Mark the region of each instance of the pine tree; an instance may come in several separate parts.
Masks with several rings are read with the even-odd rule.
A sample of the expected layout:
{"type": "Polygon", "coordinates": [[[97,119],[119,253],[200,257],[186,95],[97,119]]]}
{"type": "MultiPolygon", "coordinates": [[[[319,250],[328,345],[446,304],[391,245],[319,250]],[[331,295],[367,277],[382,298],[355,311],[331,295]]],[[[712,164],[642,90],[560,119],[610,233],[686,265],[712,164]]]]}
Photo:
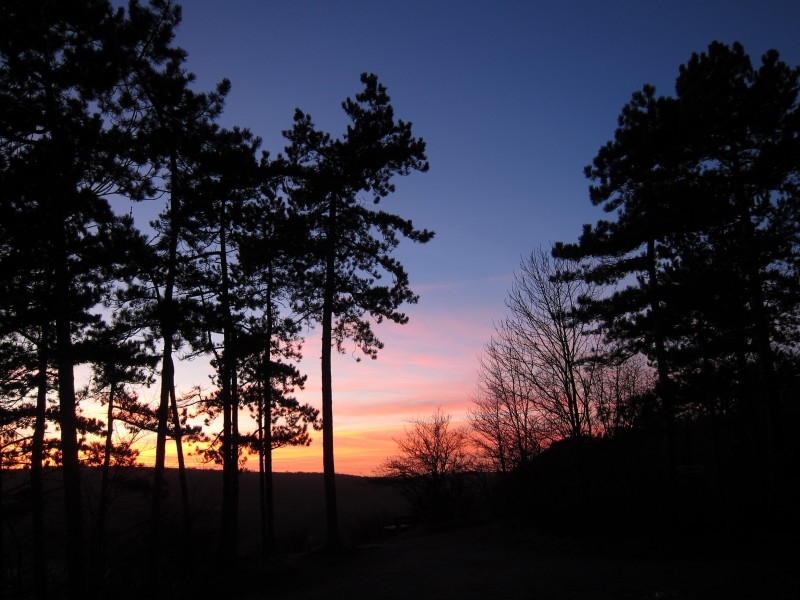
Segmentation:
{"type": "Polygon", "coordinates": [[[242,365],[242,395],[256,421],[256,433],[243,441],[251,452],[258,454],[262,549],[265,555],[273,550],[275,539],[272,460],[272,451],[283,446],[309,444],[308,424],[319,429],[318,410],[307,404],[301,405],[291,395],[296,387],[302,388],[306,379],[292,363],[300,359],[301,341],[299,335],[303,316],[290,313],[291,299],[300,293],[305,270],[303,239],[297,237],[292,225],[296,217],[290,214],[284,198],[275,192],[268,158],[265,154],[262,160],[264,182],[259,193],[245,203],[237,243],[239,256],[236,297],[248,316],[242,327],[238,343],[242,365]]]}
{"type": "Polygon", "coordinates": [[[322,342],[321,366],[322,382],[323,465],[325,483],[328,544],[333,550],[340,545],[333,446],[332,347],[342,351],[346,340],[350,339],[368,356],[374,359],[383,345],[373,331],[371,323],[387,319],[401,324],[407,322],[407,316],[398,310],[402,304],[417,302],[417,296],[412,292],[405,268],[390,254],[399,242],[398,234],[423,244],[433,237],[433,232],[415,229],[411,221],[367,205],[365,195],[376,205],[394,191],[393,177],[428,169],[424,140],[413,137],[410,123],[395,119],[389,96],[375,75],[364,74],[360,77],[364,88],[353,100],[349,98],[341,104],[350,121],[345,134],[338,140],[316,129],[309,115],[296,110],[293,128],[284,133],[290,144],[281,160],[287,176],[285,190],[293,208],[305,221],[299,234],[308,238],[310,267],[306,274],[307,289],[299,300],[300,312],[309,312],[320,323],[322,342]],[[386,275],[392,280],[389,284],[378,283],[386,275]]]}
{"type": "Polygon", "coordinates": [[[800,111],[797,104],[800,70],[782,63],[776,50],[767,52],[755,69],[739,43],[729,47],[714,41],[705,53],[696,53],[680,70],[673,97],[657,97],[653,88],[646,85],[623,109],[614,139],[602,148],[585,174],[596,183],[590,188],[591,201],[616,217],[585,228],[578,244],[559,244],[555,254],[585,260],[582,278],[619,286],[612,295],[585,304],[586,316],[603,321],[608,335],[648,354],[658,366],[659,390],[668,434],[672,472],[675,450],[671,429],[678,408],[692,417],[698,405],[713,417],[717,410],[745,415],[757,444],[752,450],[765,473],[772,473],[775,448],[779,445],[780,399],[775,378],[776,354],[793,355],[790,342],[800,303],[796,266],[798,243],[798,176],[800,172],[800,111]]]}
{"type": "Polygon", "coordinates": [[[224,420],[220,438],[223,473],[221,548],[223,555],[232,559],[236,556],[238,531],[239,461],[239,412],[241,405],[239,385],[239,343],[242,315],[234,300],[233,294],[236,287],[237,233],[242,227],[242,204],[255,194],[261,175],[255,155],[261,141],[246,130],[235,129],[229,130],[221,129],[210,135],[199,158],[196,180],[192,191],[198,204],[190,244],[197,259],[202,280],[199,285],[204,295],[207,309],[203,315],[208,349],[213,352],[218,390],[213,398],[224,420]]]}
{"type": "MultiPolygon", "coordinates": [[[[128,32],[122,11],[114,10],[105,0],[74,0],[67,2],[6,2],[0,11],[0,100],[4,116],[1,134],[2,212],[12,217],[8,224],[19,227],[4,233],[14,251],[36,261],[34,271],[42,274],[40,286],[14,287],[42,310],[32,325],[41,332],[40,363],[52,360],[56,368],[65,498],[66,546],[70,597],[78,597],[85,592],[83,521],[79,461],[77,399],[74,380],[74,366],[81,360],[75,349],[76,341],[97,318],[92,312],[110,285],[121,253],[116,246],[123,238],[115,235],[121,223],[110,207],[107,197],[111,192],[129,189],[133,176],[130,152],[112,118],[129,62],[128,32]]],[[[6,275],[20,283],[27,260],[6,275]]],[[[28,315],[15,313],[17,323],[28,315]]]]}
{"type": "Polygon", "coordinates": [[[160,394],[157,415],[156,449],[151,517],[151,529],[156,545],[160,536],[167,439],[171,431],[176,443],[185,521],[188,526],[188,495],[181,443],[182,434],[175,388],[175,353],[184,341],[200,349],[203,345],[203,329],[199,322],[200,304],[190,293],[195,288],[189,283],[197,278],[197,265],[189,240],[203,218],[198,216],[202,208],[194,195],[194,189],[202,175],[199,170],[205,146],[217,132],[215,121],[221,113],[230,85],[225,79],[211,93],[196,93],[190,88],[195,76],[185,69],[186,52],[173,44],[175,30],[181,20],[180,7],[166,0],[152,3],[149,8],[131,4],[130,21],[134,30],[147,32],[132,64],[124,109],[130,123],[131,136],[140,152],[139,161],[148,168],[140,191],[167,197],[167,205],[151,225],[156,233],[149,252],[144,252],[137,258],[139,266],[138,281],[129,291],[129,300],[149,323],[152,334],[160,340],[161,358],[160,394]]]}

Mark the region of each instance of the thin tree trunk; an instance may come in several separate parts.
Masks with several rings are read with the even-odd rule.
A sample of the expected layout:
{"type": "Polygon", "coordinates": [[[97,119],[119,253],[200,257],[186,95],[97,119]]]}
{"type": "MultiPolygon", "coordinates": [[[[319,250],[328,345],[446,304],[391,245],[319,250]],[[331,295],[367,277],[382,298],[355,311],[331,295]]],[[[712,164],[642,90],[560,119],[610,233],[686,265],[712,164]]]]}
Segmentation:
{"type": "Polygon", "coordinates": [[[188,486],[184,455],[182,449],[182,431],[174,384],[170,391],[170,399],[171,403],[172,417],[174,424],[174,437],[176,445],[176,451],[178,463],[178,469],[184,519],[184,525],[187,533],[191,530],[191,517],[188,486]]]}
{"type": "MultiPolygon", "coordinates": [[[[666,446],[666,460],[668,495],[674,491],[674,477],[677,460],[677,451],[675,435],[675,413],[673,389],[667,366],[665,340],[657,277],[655,249],[655,240],[651,239],[647,245],[647,252],[649,299],[652,317],[652,330],[654,338],[656,363],[658,381],[657,386],[658,394],[662,401],[663,418],[666,446]]],[[[671,499],[667,497],[667,503],[672,504],[671,499]]]]}
{"type": "MultiPolygon", "coordinates": [[[[220,401],[222,406],[223,418],[222,444],[223,478],[221,520],[220,549],[223,557],[230,558],[233,537],[232,528],[233,497],[232,488],[233,488],[231,462],[232,430],[230,400],[230,391],[229,374],[227,363],[229,358],[223,350],[222,363],[222,371],[220,395],[220,401]]],[[[228,346],[227,341],[222,345],[228,346]]]]}
{"type": "Polygon", "coordinates": [[[264,375],[265,391],[265,432],[263,449],[265,454],[264,458],[265,480],[267,539],[269,552],[274,550],[275,540],[274,497],[273,459],[272,452],[272,408],[273,392],[271,366],[271,341],[273,333],[272,288],[274,271],[271,260],[268,267],[267,304],[266,358],[264,375]]]}
{"type": "Polygon", "coordinates": [[[265,500],[267,539],[267,548],[270,552],[274,550],[275,544],[274,491],[274,485],[272,451],[271,410],[271,386],[269,389],[268,403],[266,403],[264,448],[265,500]]]}
{"type": "Polygon", "coordinates": [[[265,472],[264,429],[265,425],[264,420],[264,396],[263,375],[259,375],[258,381],[257,420],[258,453],[259,467],[259,500],[260,528],[262,551],[263,556],[269,555],[269,548],[267,526],[266,501],[266,479],[265,472]]]}
{"type": "Polygon", "coordinates": [[[47,373],[49,346],[49,327],[43,324],[38,349],[37,397],[34,428],[31,449],[31,501],[33,544],[33,562],[32,569],[34,581],[34,592],[37,600],[44,600],[47,596],[47,582],[46,539],[44,525],[43,459],[46,422],[46,414],[48,375],[47,373]]]}
{"type": "Polygon", "coordinates": [[[220,230],[220,261],[221,289],[220,300],[223,322],[223,337],[221,399],[223,410],[223,486],[221,548],[223,555],[230,559],[236,556],[238,541],[238,388],[236,379],[235,354],[233,346],[234,337],[229,291],[230,284],[227,257],[227,220],[224,201],[221,207],[220,230]]]}
{"type": "Polygon", "coordinates": [[[267,310],[266,351],[261,367],[261,387],[259,401],[259,443],[260,477],[262,520],[262,549],[265,556],[274,550],[275,535],[274,524],[274,499],[272,453],[272,439],[271,420],[273,392],[271,370],[271,342],[273,327],[271,288],[272,280],[272,264],[268,270],[268,278],[266,304],[267,310]]]}
{"type": "MultiPolygon", "coordinates": [[[[63,208],[57,211],[54,243],[56,255],[55,284],[55,318],[59,408],[66,533],[65,540],[65,551],[68,574],[68,597],[75,599],[81,598],[85,591],[83,516],[77,422],[72,339],[72,321],[70,311],[71,286],[66,243],[66,216],[63,208]]],[[[69,198],[59,198],[56,202],[60,207],[69,202],[69,198]]]]}
{"type": "Polygon", "coordinates": [[[151,527],[154,540],[158,540],[161,522],[162,495],[165,477],[166,449],[166,442],[168,435],[168,411],[170,390],[174,380],[174,368],[172,356],[172,335],[167,335],[163,341],[160,399],[157,411],[157,431],[152,504],[151,509],[151,527]]]}
{"type": "MultiPolygon", "coordinates": [[[[114,419],[113,415],[116,384],[112,375],[112,380],[109,385],[109,393],[107,409],[107,427],[104,452],[104,456],[101,475],[101,489],[98,509],[96,539],[101,572],[105,571],[105,563],[106,557],[105,544],[106,540],[105,533],[106,516],[110,499],[110,465],[113,448],[113,427],[114,419]]],[[[112,364],[112,372],[114,367],[112,364]]]]}
{"type": "Polygon", "coordinates": [[[169,213],[169,242],[167,272],[163,297],[160,301],[161,317],[161,333],[163,342],[160,397],[157,412],[157,430],[150,526],[153,546],[150,553],[151,572],[156,581],[159,581],[161,533],[161,520],[162,496],[165,474],[166,446],[168,430],[170,392],[174,389],[174,364],[173,359],[174,329],[173,302],[177,264],[177,255],[179,232],[179,213],[180,209],[178,191],[179,180],[178,175],[177,158],[174,152],[170,155],[170,172],[171,186],[169,213]]]}
{"type": "Polygon", "coordinates": [[[327,258],[322,317],[321,379],[322,395],[323,469],[326,505],[327,545],[330,550],[337,551],[341,545],[339,530],[334,459],[332,393],[332,326],[335,277],[335,242],[336,202],[332,198],[329,213],[327,258]]]}
{"type": "MultiPolygon", "coordinates": [[[[239,417],[239,398],[238,371],[234,357],[232,357],[231,376],[231,529],[232,536],[231,547],[234,558],[238,550],[238,525],[239,521],[238,517],[239,501],[239,431],[238,427],[239,417]]],[[[231,355],[235,354],[231,349],[231,355]]]]}

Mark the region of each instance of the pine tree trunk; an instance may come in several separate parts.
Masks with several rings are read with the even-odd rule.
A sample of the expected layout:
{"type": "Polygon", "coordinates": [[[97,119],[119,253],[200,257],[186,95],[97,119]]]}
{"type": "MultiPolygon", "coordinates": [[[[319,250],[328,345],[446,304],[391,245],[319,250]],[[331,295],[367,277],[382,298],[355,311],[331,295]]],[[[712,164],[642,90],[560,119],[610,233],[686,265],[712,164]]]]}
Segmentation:
{"type": "Polygon", "coordinates": [[[111,456],[113,449],[114,397],[116,382],[112,380],[109,385],[109,394],[107,408],[107,426],[104,451],[104,455],[101,476],[101,485],[100,496],[97,514],[96,537],[96,551],[99,555],[100,570],[104,573],[106,556],[105,546],[106,540],[105,532],[106,518],[110,495],[110,470],[111,456]]]}
{"type": "Polygon", "coordinates": [[[191,516],[188,487],[184,455],[182,448],[182,432],[179,413],[176,396],[175,387],[173,386],[170,391],[170,396],[174,434],[178,464],[178,469],[185,528],[187,535],[191,528],[191,516]]]}
{"type": "Polygon", "coordinates": [[[647,244],[647,252],[649,299],[652,321],[652,330],[654,338],[657,375],[656,389],[662,402],[663,419],[666,448],[666,468],[667,504],[672,505],[671,495],[674,491],[674,483],[675,469],[677,465],[677,450],[675,434],[675,413],[673,389],[667,366],[666,351],[657,275],[655,249],[655,240],[651,239],[647,244]]]}
{"type": "Polygon", "coordinates": [[[39,343],[38,352],[37,397],[34,428],[31,446],[31,503],[33,546],[33,559],[32,570],[34,582],[34,592],[37,600],[44,600],[47,596],[47,581],[46,540],[44,522],[43,456],[46,421],[47,393],[48,379],[47,370],[49,346],[49,327],[45,324],[41,330],[41,338],[39,343]]]}
{"type": "Polygon", "coordinates": [[[229,290],[230,284],[227,259],[227,220],[224,201],[221,208],[220,227],[220,269],[221,283],[220,306],[223,322],[223,345],[221,367],[222,378],[221,385],[221,401],[223,413],[223,435],[222,439],[223,473],[222,522],[220,543],[222,553],[226,560],[235,559],[238,542],[238,394],[233,343],[234,337],[229,290]]]}
{"type": "Polygon", "coordinates": [[[163,486],[165,481],[166,455],[166,443],[168,435],[168,411],[170,390],[174,384],[174,368],[172,354],[172,335],[165,335],[163,342],[160,397],[157,413],[157,430],[152,502],[151,509],[151,527],[154,543],[160,540],[161,515],[163,486]]]}
{"type": "Polygon", "coordinates": [[[268,540],[267,511],[267,498],[266,500],[267,489],[265,468],[266,464],[265,457],[265,430],[264,409],[265,403],[264,399],[265,389],[263,385],[263,374],[259,376],[258,386],[257,415],[258,456],[259,464],[259,502],[260,528],[262,551],[262,556],[267,556],[270,550],[270,546],[268,540]]]}
{"type": "Polygon", "coordinates": [[[178,194],[179,179],[178,174],[177,158],[174,152],[170,155],[170,169],[171,189],[169,211],[169,238],[168,261],[166,267],[167,273],[163,297],[159,303],[161,332],[163,345],[160,396],[157,412],[157,432],[150,525],[153,545],[149,557],[152,576],[158,581],[160,562],[158,558],[161,552],[161,519],[162,497],[165,475],[166,445],[168,430],[170,392],[174,389],[174,373],[173,350],[175,325],[173,304],[177,265],[180,200],[178,194]]]}
{"type": "Polygon", "coordinates": [[[266,529],[267,533],[266,548],[269,552],[273,551],[275,546],[274,491],[272,444],[272,404],[273,394],[271,360],[271,341],[273,333],[273,313],[272,309],[273,267],[271,260],[268,267],[268,277],[266,302],[267,310],[266,355],[263,374],[264,384],[264,427],[263,431],[264,437],[261,447],[264,453],[264,481],[266,529]]]}
{"type": "Polygon", "coordinates": [[[272,455],[272,431],[271,426],[272,398],[273,394],[271,374],[271,341],[273,325],[272,313],[271,282],[272,273],[270,265],[266,300],[267,310],[266,352],[260,369],[261,386],[259,400],[259,454],[262,531],[262,550],[264,555],[270,554],[274,549],[275,538],[274,519],[274,499],[272,455]]]}
{"type": "MultiPolygon", "coordinates": [[[[235,558],[238,551],[238,527],[239,521],[238,517],[239,501],[239,431],[238,427],[239,417],[239,399],[238,370],[234,357],[231,369],[231,488],[231,514],[230,518],[232,538],[231,543],[232,556],[235,558]]],[[[231,347],[231,356],[235,351],[231,347]]]]}
{"type": "Polygon", "coordinates": [[[267,543],[267,548],[268,552],[273,552],[275,545],[275,527],[274,494],[274,482],[273,471],[272,448],[271,415],[271,402],[267,407],[265,426],[264,453],[264,479],[267,543]]]}
{"type": "Polygon", "coordinates": [[[336,202],[332,199],[330,205],[328,231],[328,242],[326,272],[322,317],[321,379],[322,395],[323,469],[326,505],[327,543],[329,550],[339,550],[340,544],[334,458],[332,399],[332,326],[335,279],[335,240],[336,202]]]}
{"type": "Polygon", "coordinates": [[[85,591],[84,546],[80,464],[79,455],[73,359],[70,307],[70,286],[65,243],[65,224],[63,220],[56,237],[57,257],[55,295],[56,301],[56,330],[59,414],[60,424],[66,534],[65,539],[65,550],[68,575],[68,594],[70,598],[79,599],[85,591]]]}

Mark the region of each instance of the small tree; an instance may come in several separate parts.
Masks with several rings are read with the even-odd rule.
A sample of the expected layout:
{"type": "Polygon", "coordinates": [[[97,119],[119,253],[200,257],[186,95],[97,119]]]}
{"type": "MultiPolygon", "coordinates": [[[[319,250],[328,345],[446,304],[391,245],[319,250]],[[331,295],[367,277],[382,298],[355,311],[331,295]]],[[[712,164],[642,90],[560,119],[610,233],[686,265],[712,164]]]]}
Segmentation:
{"type": "Polygon", "coordinates": [[[470,449],[469,429],[463,426],[455,427],[451,425],[451,416],[438,407],[428,418],[412,418],[403,438],[393,440],[397,443],[400,454],[386,459],[377,470],[378,475],[392,480],[421,517],[433,522],[446,520],[463,508],[464,495],[462,475],[472,470],[474,465],[470,449]]]}

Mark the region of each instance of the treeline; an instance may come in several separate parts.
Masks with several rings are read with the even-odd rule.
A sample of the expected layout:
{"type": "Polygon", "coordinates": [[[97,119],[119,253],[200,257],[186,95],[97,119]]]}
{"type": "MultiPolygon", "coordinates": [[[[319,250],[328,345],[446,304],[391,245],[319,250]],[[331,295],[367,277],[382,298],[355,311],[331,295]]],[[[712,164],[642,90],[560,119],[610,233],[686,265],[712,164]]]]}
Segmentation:
{"type": "MultiPolygon", "coordinates": [[[[148,569],[157,590],[170,566],[160,557],[166,544],[163,493],[167,443],[174,443],[182,473],[184,443],[195,442],[208,459],[221,464],[222,498],[218,555],[224,563],[237,557],[238,464],[245,453],[257,454],[261,479],[263,544],[268,551],[271,541],[271,451],[286,444],[309,444],[309,427],[323,430],[329,546],[339,545],[332,440],[331,350],[350,341],[373,358],[382,346],[370,324],[386,318],[403,324],[402,304],[416,301],[404,268],[390,255],[403,237],[423,244],[434,235],[376,205],[394,191],[393,177],[428,170],[424,141],[413,136],[410,123],[395,118],[388,94],[375,75],[363,74],[361,92],[341,103],[350,123],[339,139],[317,129],[310,116],[297,109],[283,152],[273,157],[260,149],[260,139],[245,127],[224,128],[218,123],[231,84],[225,79],[210,91],[196,91],[186,52],[173,43],[182,9],[169,0],[131,1],[126,9],[112,7],[108,0],[10,0],[0,7],[0,280],[0,424],[2,428],[1,469],[26,469],[30,475],[22,496],[31,513],[31,560],[15,570],[3,561],[4,587],[30,582],[37,598],[46,598],[63,567],[55,565],[45,523],[46,471],[57,466],[63,481],[64,557],[69,597],[83,597],[103,587],[87,578],[91,570],[104,571],[106,557],[87,551],[86,531],[91,531],[92,549],[103,548],[114,468],[136,464],[135,440],[144,432],[155,433],[155,463],[150,491],[148,569]],[[322,335],[322,413],[291,396],[306,378],[294,366],[300,356],[303,326],[317,323],[322,335]],[[180,358],[211,358],[213,389],[178,397],[175,384],[180,358]],[[88,514],[81,470],[85,464],[102,467],[101,493],[88,514]],[[161,206],[151,223],[135,222],[132,202],[161,206]],[[153,407],[137,396],[143,385],[158,385],[158,403],[153,407]],[[88,366],[92,379],[84,389],[75,382],[77,366],[88,366]],[[239,419],[247,408],[255,422],[244,435],[239,419]]],[[[192,523],[184,475],[181,494],[187,529],[192,523]]]]}
{"type": "Polygon", "coordinates": [[[800,69],[787,66],[770,50],[755,67],[741,45],[714,43],[680,68],[673,96],[660,96],[647,84],[623,107],[613,139],[602,147],[585,173],[591,182],[590,197],[609,217],[584,228],[577,242],[536,249],[521,261],[506,302],[507,316],[499,322],[482,355],[478,388],[465,427],[455,427],[441,410],[413,421],[398,445],[399,454],[382,463],[380,473],[395,480],[424,519],[444,520],[464,513],[475,494],[466,488],[465,474],[499,473],[493,499],[505,515],[570,535],[683,533],[741,536],[758,530],[772,535],[798,528],[796,483],[800,472],[800,446],[795,433],[800,397],[800,69]]]}

